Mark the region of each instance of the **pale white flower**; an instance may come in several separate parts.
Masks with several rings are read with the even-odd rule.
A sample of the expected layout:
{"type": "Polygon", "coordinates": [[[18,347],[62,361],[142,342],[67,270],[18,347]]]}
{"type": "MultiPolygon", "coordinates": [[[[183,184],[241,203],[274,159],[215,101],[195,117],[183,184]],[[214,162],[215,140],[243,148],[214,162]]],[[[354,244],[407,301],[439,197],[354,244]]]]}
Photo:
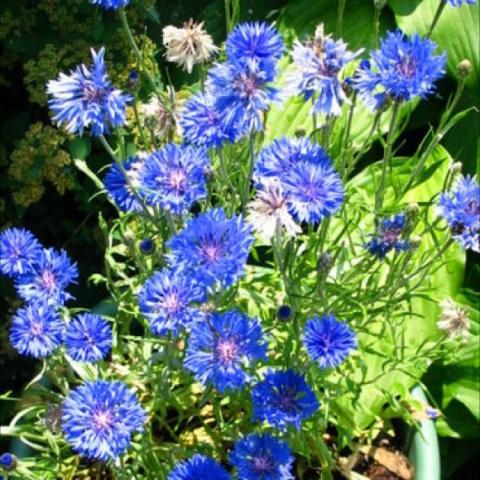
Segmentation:
{"type": "Polygon", "coordinates": [[[247,215],[246,220],[252,225],[254,230],[262,240],[269,241],[275,234],[277,226],[277,222],[284,228],[287,236],[294,236],[301,232],[300,226],[296,224],[288,209],[287,199],[284,195],[280,184],[277,179],[267,179],[262,181],[261,187],[258,191],[255,198],[247,205],[247,215]]]}
{"type": "Polygon", "coordinates": [[[203,22],[196,24],[191,20],[184,24],[184,28],[178,28],[170,25],[163,29],[163,42],[167,50],[166,57],[168,61],[178,64],[191,73],[194,65],[203,62],[208,61],[217,50],[210,35],[203,29],[203,22]]]}
{"type": "Polygon", "coordinates": [[[169,110],[161,103],[155,94],[149,101],[148,103],[141,105],[140,112],[144,119],[145,126],[157,137],[161,139],[166,138],[171,130],[177,126],[177,112],[175,107],[169,110]]]}
{"type": "Polygon", "coordinates": [[[446,332],[450,338],[460,337],[464,341],[466,341],[469,335],[471,321],[466,311],[458,306],[452,299],[446,299],[439,303],[442,309],[440,320],[436,323],[439,329],[446,332]]]}

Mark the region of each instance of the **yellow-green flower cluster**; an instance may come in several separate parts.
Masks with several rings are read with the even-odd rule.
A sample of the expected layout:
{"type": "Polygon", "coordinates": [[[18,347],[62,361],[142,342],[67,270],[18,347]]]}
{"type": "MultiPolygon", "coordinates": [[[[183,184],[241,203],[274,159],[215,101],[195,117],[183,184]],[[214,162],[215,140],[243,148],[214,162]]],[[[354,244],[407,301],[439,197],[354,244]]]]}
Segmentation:
{"type": "Polygon", "coordinates": [[[66,190],[72,189],[75,184],[74,170],[71,157],[65,148],[65,144],[68,139],[67,134],[53,127],[38,122],[32,124],[16,150],[11,155],[11,161],[8,172],[11,177],[15,180],[12,195],[14,200],[18,205],[26,207],[38,201],[43,195],[45,188],[44,183],[48,182],[53,185],[59,194],[64,194],[66,190]]]}

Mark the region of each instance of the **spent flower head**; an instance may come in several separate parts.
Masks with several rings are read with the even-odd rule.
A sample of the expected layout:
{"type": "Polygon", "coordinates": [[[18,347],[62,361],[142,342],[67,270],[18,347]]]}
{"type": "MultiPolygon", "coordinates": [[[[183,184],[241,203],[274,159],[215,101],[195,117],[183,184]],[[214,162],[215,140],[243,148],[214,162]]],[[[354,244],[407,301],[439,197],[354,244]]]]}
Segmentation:
{"type": "Polygon", "coordinates": [[[194,65],[208,61],[217,50],[210,35],[203,29],[203,22],[197,24],[191,20],[183,24],[183,28],[179,28],[169,25],[163,29],[163,43],[166,48],[166,57],[169,62],[177,63],[190,73],[191,73],[194,65]]]}
{"type": "Polygon", "coordinates": [[[464,342],[469,338],[471,321],[468,312],[455,303],[452,299],[445,299],[440,303],[441,311],[441,315],[440,319],[437,323],[438,328],[446,333],[451,339],[458,337],[464,342]]]}

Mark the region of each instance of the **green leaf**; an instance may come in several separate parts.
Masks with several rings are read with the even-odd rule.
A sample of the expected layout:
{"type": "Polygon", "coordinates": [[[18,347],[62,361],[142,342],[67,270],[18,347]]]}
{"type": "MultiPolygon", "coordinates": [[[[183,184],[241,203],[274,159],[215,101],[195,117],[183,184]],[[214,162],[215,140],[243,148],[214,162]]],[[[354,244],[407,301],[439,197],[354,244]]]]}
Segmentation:
{"type": "Polygon", "coordinates": [[[78,137],[68,143],[68,149],[72,157],[75,159],[85,160],[91,152],[91,142],[90,138],[86,137],[78,137]]]}

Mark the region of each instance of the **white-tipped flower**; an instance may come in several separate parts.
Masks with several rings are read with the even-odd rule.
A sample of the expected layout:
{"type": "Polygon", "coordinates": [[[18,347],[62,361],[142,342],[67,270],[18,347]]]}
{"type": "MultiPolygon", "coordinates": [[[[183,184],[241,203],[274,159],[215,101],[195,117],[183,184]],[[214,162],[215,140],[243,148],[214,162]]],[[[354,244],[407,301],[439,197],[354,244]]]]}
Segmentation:
{"type": "Polygon", "coordinates": [[[455,302],[450,299],[445,299],[440,304],[442,311],[440,319],[437,323],[438,328],[446,333],[451,339],[459,337],[464,341],[466,341],[469,335],[471,322],[467,312],[458,306],[455,302]]]}
{"type": "Polygon", "coordinates": [[[153,95],[147,103],[142,105],[140,109],[141,114],[143,117],[145,126],[158,138],[163,139],[167,137],[170,131],[176,128],[177,122],[177,114],[175,106],[171,111],[163,105],[159,100],[157,96],[153,95]]]}
{"type": "Polygon", "coordinates": [[[203,22],[196,24],[191,20],[184,24],[184,28],[178,28],[170,25],[163,29],[163,43],[167,50],[166,57],[168,61],[178,64],[191,73],[194,65],[200,63],[208,61],[217,50],[210,35],[203,29],[203,22]]]}
{"type": "Polygon", "coordinates": [[[255,199],[250,202],[248,206],[248,213],[246,219],[252,225],[254,230],[262,240],[269,241],[275,234],[278,221],[283,228],[288,236],[294,236],[301,232],[300,226],[296,224],[288,209],[287,199],[278,180],[271,178],[263,180],[257,193],[255,199]]]}

